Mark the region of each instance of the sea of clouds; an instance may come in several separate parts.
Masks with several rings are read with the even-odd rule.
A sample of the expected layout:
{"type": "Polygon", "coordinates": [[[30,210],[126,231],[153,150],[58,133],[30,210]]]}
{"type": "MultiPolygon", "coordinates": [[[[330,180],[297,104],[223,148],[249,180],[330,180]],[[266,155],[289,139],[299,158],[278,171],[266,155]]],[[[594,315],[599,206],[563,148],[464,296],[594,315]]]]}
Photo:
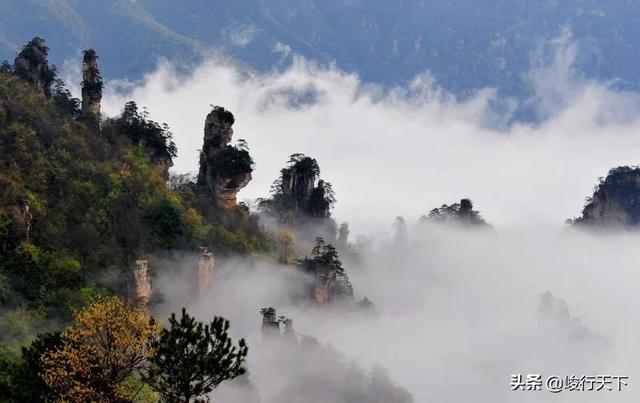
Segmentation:
{"type": "Polygon", "coordinates": [[[180,75],[170,64],[162,63],[139,84],[124,86],[108,84],[103,109],[108,116],[119,113],[125,101],[132,99],[148,109],[151,118],[168,123],[174,134],[179,152],[174,168],[176,172],[197,172],[198,151],[202,144],[204,119],[212,105],[221,105],[235,113],[234,139],[247,139],[256,164],[252,182],[239,194],[242,201],[267,196],[271,185],[291,153],[301,152],[316,158],[322,170],[322,177],[332,183],[338,197],[334,217],[350,222],[352,230],[360,234],[388,230],[395,216],[400,215],[411,221],[434,207],[469,196],[490,223],[503,227],[537,224],[561,225],[565,219],[577,215],[598,179],[614,166],[638,163],[640,99],[636,93],[621,93],[611,89],[613,84],[587,80],[571,67],[580,46],[567,33],[544,47],[551,58],[541,56],[536,68],[527,75],[534,91],[530,100],[500,99],[494,89],[484,89],[462,100],[446,92],[426,73],[405,87],[386,89],[360,82],[357,75],[346,73],[333,66],[320,66],[298,57],[286,68],[268,73],[258,73],[221,61],[205,62],[187,75],[180,75]],[[517,123],[509,113],[523,103],[539,112],[543,119],[537,124],[517,123]],[[497,101],[502,106],[499,114],[492,107],[497,101]]]}
{"type": "MultiPolygon", "coordinates": [[[[614,84],[588,80],[571,67],[580,47],[566,30],[557,40],[542,45],[536,69],[525,74],[533,89],[530,100],[501,99],[494,89],[484,89],[464,99],[451,95],[426,72],[404,87],[386,88],[360,82],[356,75],[296,57],[290,66],[263,74],[218,60],[205,61],[186,76],[165,62],[138,84],[108,83],[102,110],[108,115],[116,115],[129,98],[148,108],[150,118],[170,124],[179,150],[173,171],[197,172],[198,150],[202,143],[204,118],[213,105],[221,105],[235,113],[234,139],[247,139],[256,164],[252,182],[240,194],[240,199],[264,198],[290,153],[301,152],[318,159],[324,179],[332,183],[339,199],[333,215],[340,221],[349,221],[353,234],[368,237],[359,262],[346,266],[359,298],[367,295],[376,305],[377,317],[321,312],[291,304],[286,297],[292,274],[271,263],[240,260],[219,260],[213,294],[204,302],[185,298],[188,281],[180,281],[180,271],[157,279],[155,287],[167,297],[163,310],[176,311],[184,304],[204,317],[219,313],[230,319],[235,336],[248,338],[250,348],[250,378],[264,402],[273,402],[299,367],[282,365],[275,370],[259,332],[259,308],[271,305],[294,320],[296,329],[334,347],[341,354],[367,368],[377,363],[387,368],[392,379],[410,392],[416,402],[636,402],[640,398],[638,356],[640,293],[640,236],[632,233],[589,234],[563,227],[565,219],[578,215],[596,183],[613,166],[637,164],[640,153],[639,95],[614,90],[614,84]],[[629,375],[629,386],[622,392],[510,391],[510,376],[517,373],[551,375],[629,375]],[[444,203],[455,202],[464,197],[470,197],[494,230],[480,231],[413,226],[419,216],[444,203]],[[392,240],[392,221],[400,214],[409,222],[408,244],[400,246],[392,240]],[[548,290],[559,300],[556,315],[540,312],[541,296],[548,290]],[[522,104],[538,112],[537,123],[521,123],[512,115],[522,104]]],[[[321,396],[309,394],[306,401],[322,401],[321,396]]]]}

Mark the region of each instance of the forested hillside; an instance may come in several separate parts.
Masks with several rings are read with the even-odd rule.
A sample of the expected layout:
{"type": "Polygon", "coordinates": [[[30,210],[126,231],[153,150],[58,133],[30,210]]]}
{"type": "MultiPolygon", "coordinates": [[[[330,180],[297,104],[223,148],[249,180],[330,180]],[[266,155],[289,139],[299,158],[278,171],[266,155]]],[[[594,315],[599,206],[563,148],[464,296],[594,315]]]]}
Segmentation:
{"type": "MultiPolygon", "coordinates": [[[[118,116],[108,117],[101,115],[103,81],[96,52],[90,48],[82,53],[82,100],[73,97],[48,61],[49,50],[42,38],[34,37],[18,54],[13,64],[4,63],[0,72],[0,401],[71,401],[75,402],[184,401],[210,393],[221,382],[244,375],[247,346],[242,339],[236,348],[227,334],[229,322],[219,316],[203,324],[183,310],[181,319],[174,315],[165,324],[154,317],[166,297],[152,278],[164,274],[180,277],[187,287],[180,299],[205,303],[215,282],[214,250],[216,258],[244,259],[245,265],[237,270],[251,274],[251,259],[298,274],[286,293],[293,304],[313,307],[337,305],[351,312],[372,310],[371,301],[356,302],[353,288],[336,248],[323,240],[336,241],[336,226],[330,211],[336,199],[329,184],[318,179],[319,167],[315,159],[294,153],[288,168],[283,169],[284,186],[263,204],[262,212],[252,212],[235,196],[252,179],[253,163],[247,143],[241,138],[232,143],[234,115],[223,107],[215,106],[206,117],[198,177],[170,172],[177,151],[169,126],[150,120],[146,111],[133,102],[127,102],[118,116]],[[281,218],[296,216],[295,223],[281,218]]],[[[321,346],[302,346],[301,360],[311,360],[315,350],[321,346]]],[[[327,365],[344,366],[338,357],[330,357],[327,365]]],[[[346,235],[342,235],[341,252],[348,249],[346,235]]],[[[399,391],[402,401],[409,399],[404,391],[399,391]]],[[[245,378],[243,390],[251,391],[245,378]]]]}
{"type": "MultiPolygon", "coordinates": [[[[176,152],[169,128],[150,120],[131,102],[125,105],[120,116],[100,121],[100,116],[80,109],[80,101],[73,98],[51,71],[48,80],[39,87],[5,65],[0,77],[0,241],[0,301],[7,312],[3,317],[0,348],[7,352],[23,344],[26,336],[45,324],[51,318],[68,318],[69,310],[96,294],[119,292],[123,276],[137,259],[144,259],[178,250],[195,250],[202,245],[215,244],[218,253],[268,252],[270,248],[265,235],[245,208],[237,206],[223,212],[209,209],[203,214],[191,183],[178,177],[169,179],[167,170],[176,152]],[[11,321],[21,322],[15,329],[11,321]]],[[[31,58],[43,51],[45,66],[47,49],[41,39],[34,39],[23,52],[31,58]]]]}

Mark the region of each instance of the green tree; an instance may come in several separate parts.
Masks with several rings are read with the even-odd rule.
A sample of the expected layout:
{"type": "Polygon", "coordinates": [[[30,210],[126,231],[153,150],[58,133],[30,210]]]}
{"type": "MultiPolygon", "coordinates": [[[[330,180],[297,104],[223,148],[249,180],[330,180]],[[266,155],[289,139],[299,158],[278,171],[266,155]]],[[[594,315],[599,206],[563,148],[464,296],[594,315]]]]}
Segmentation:
{"type": "Polygon", "coordinates": [[[330,285],[331,298],[339,300],[352,300],[354,294],[353,287],[339,257],[338,252],[334,246],[328,243],[321,237],[317,237],[311,253],[312,257],[303,259],[298,261],[298,266],[308,273],[313,275],[316,280],[316,286],[318,280],[330,285]]]}
{"type": "Polygon", "coordinates": [[[52,389],[48,387],[41,376],[44,370],[42,359],[44,355],[52,352],[62,347],[63,341],[59,332],[39,334],[32,344],[28,347],[22,347],[22,361],[15,365],[13,371],[10,389],[11,401],[20,402],[37,402],[54,401],[56,396],[52,389]]]}
{"type": "Polygon", "coordinates": [[[448,205],[444,204],[441,207],[432,209],[429,213],[427,219],[421,218],[421,222],[431,221],[441,223],[456,223],[477,226],[488,226],[488,225],[481,216],[479,212],[473,209],[473,204],[471,200],[466,198],[457,203],[448,205]]]}
{"type": "Polygon", "coordinates": [[[1,64],[0,65],[0,72],[8,74],[13,73],[13,65],[8,62],[7,60],[3,60],[1,64]]]}
{"type": "Polygon", "coordinates": [[[147,112],[140,113],[137,105],[134,101],[130,101],[125,104],[122,114],[118,117],[107,121],[107,125],[114,125],[119,133],[129,138],[133,143],[143,145],[149,154],[152,160],[159,159],[169,159],[177,157],[177,149],[175,144],[172,139],[173,135],[166,124],[160,124],[147,118],[147,112]]]}
{"type": "Polygon", "coordinates": [[[66,88],[63,80],[59,79],[54,79],[52,98],[57,108],[63,113],[69,116],[76,118],[80,115],[81,111],[80,109],[81,101],[71,95],[73,94],[66,88]]]}
{"type": "Polygon", "coordinates": [[[312,250],[312,257],[315,262],[320,265],[329,267],[338,271],[343,270],[341,261],[340,261],[337,250],[331,244],[327,244],[322,237],[317,237],[314,246],[312,250]]]}
{"type": "Polygon", "coordinates": [[[154,354],[150,360],[148,372],[145,377],[151,386],[168,402],[189,402],[194,398],[208,394],[223,381],[232,379],[245,373],[244,364],[248,349],[243,338],[236,347],[228,334],[229,322],[221,317],[215,317],[210,325],[198,322],[183,309],[182,316],[179,321],[173,313],[169,320],[169,327],[162,330],[159,337],[153,344],[154,354]]]}

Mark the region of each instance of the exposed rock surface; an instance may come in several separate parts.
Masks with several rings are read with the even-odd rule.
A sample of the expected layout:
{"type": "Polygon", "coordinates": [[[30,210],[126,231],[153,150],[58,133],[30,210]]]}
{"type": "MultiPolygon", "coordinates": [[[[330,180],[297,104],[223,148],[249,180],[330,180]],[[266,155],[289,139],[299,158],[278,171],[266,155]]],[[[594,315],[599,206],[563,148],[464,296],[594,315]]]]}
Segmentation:
{"type": "Polygon", "coordinates": [[[144,306],[148,303],[151,297],[152,293],[148,270],[148,261],[144,260],[137,260],[135,263],[135,268],[133,270],[132,298],[137,305],[144,306]]]}
{"type": "Polygon", "coordinates": [[[48,54],[48,50],[43,39],[39,37],[34,37],[22,50],[15,59],[14,66],[14,73],[29,83],[39,92],[48,98],[51,97],[51,86],[54,80],[54,71],[49,67],[47,59],[48,54]]]}
{"type": "Polygon", "coordinates": [[[354,292],[353,287],[345,270],[340,266],[330,265],[314,262],[307,260],[303,261],[305,266],[304,269],[312,276],[307,286],[306,298],[310,298],[314,306],[322,306],[334,304],[344,304],[349,305],[354,303],[354,292]]]}
{"type": "Polygon", "coordinates": [[[348,246],[349,240],[349,236],[350,232],[348,223],[344,222],[339,226],[337,240],[337,246],[339,250],[346,250],[348,246]]]}
{"type": "Polygon", "coordinates": [[[197,279],[199,296],[201,299],[206,297],[208,295],[211,283],[213,278],[214,272],[214,257],[213,253],[209,252],[205,246],[200,249],[200,255],[197,266],[197,279]]]}
{"type": "Polygon", "coordinates": [[[573,221],[574,223],[599,226],[622,227],[630,227],[637,226],[640,222],[640,167],[632,167],[624,166],[611,169],[606,178],[602,179],[596,187],[593,196],[588,199],[581,216],[573,221]]]}
{"type": "Polygon", "coordinates": [[[277,314],[275,308],[271,307],[262,308],[260,312],[262,316],[262,322],[261,331],[263,336],[269,337],[280,336],[280,323],[277,318],[277,314]]]}
{"type": "Polygon", "coordinates": [[[235,121],[232,113],[217,105],[207,116],[205,121],[203,146],[200,155],[200,168],[197,183],[201,193],[205,193],[213,196],[216,206],[225,209],[231,209],[237,205],[237,193],[250,182],[253,162],[246,148],[236,147],[227,144],[232,140],[233,131],[232,126],[235,121]]]}
{"type": "Polygon", "coordinates": [[[13,223],[13,231],[18,238],[21,239],[29,240],[32,228],[33,217],[31,212],[29,203],[27,201],[23,201],[19,208],[15,209],[12,219],[13,223]]]}
{"type": "Polygon", "coordinates": [[[3,227],[4,232],[3,236],[0,236],[0,257],[4,253],[6,253],[9,248],[14,248],[23,241],[30,241],[33,228],[33,221],[34,221],[29,202],[25,200],[22,200],[19,205],[11,205],[7,206],[8,217],[0,217],[0,218],[8,218],[8,220],[3,222],[6,226],[3,227]]]}
{"type": "Polygon", "coordinates": [[[335,195],[329,182],[319,179],[320,169],[316,160],[303,154],[292,154],[286,167],[281,170],[280,177],[273,183],[271,197],[259,201],[259,209],[271,218],[275,218],[278,223],[296,231],[296,235],[305,240],[310,241],[318,235],[335,243],[337,230],[335,221],[331,216],[331,209],[335,202],[335,195]]]}
{"type": "Polygon", "coordinates": [[[316,283],[314,289],[314,300],[317,305],[323,305],[331,303],[331,292],[332,286],[335,281],[336,277],[336,270],[334,269],[323,267],[319,267],[316,273],[316,283]]]}
{"type": "Polygon", "coordinates": [[[263,335],[270,338],[282,336],[285,337],[295,337],[296,333],[293,326],[293,320],[284,316],[277,316],[276,308],[270,307],[260,309],[262,317],[262,324],[261,331],[263,335]]]}
{"type": "Polygon", "coordinates": [[[317,176],[319,172],[316,161],[309,157],[303,156],[281,172],[281,191],[285,199],[289,200],[295,213],[302,213],[311,217],[326,218],[330,217],[330,204],[325,198],[327,192],[325,188],[326,183],[320,179],[316,185],[317,176]]]}
{"type": "Polygon", "coordinates": [[[346,272],[339,258],[337,250],[330,244],[325,243],[322,238],[317,238],[315,246],[312,251],[312,257],[299,260],[299,267],[309,275],[309,281],[306,286],[308,298],[311,298],[314,304],[318,306],[326,305],[334,303],[346,303],[350,304],[354,302],[354,292],[353,287],[346,272]]]}
{"type": "Polygon", "coordinates": [[[100,116],[103,83],[99,72],[97,61],[97,55],[93,49],[88,49],[84,51],[82,70],[83,75],[82,88],[82,113],[87,115],[100,116]]]}

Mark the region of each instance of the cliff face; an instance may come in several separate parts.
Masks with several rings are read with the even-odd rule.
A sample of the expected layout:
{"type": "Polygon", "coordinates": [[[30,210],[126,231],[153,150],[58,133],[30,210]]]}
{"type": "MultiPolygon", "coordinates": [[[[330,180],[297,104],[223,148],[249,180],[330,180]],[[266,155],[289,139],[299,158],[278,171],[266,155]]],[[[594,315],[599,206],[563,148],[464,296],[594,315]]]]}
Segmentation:
{"type": "Polygon", "coordinates": [[[260,312],[262,316],[262,322],[261,331],[263,336],[271,337],[280,335],[280,322],[278,321],[277,314],[275,308],[271,307],[262,308],[260,312]]]}
{"type": "Polygon", "coordinates": [[[48,53],[48,49],[45,45],[43,39],[35,36],[22,50],[15,59],[14,66],[14,71],[19,77],[28,82],[39,92],[48,98],[51,97],[51,86],[54,80],[54,72],[49,68],[47,59],[48,53]]]}
{"type": "Polygon", "coordinates": [[[216,107],[207,116],[205,121],[203,146],[200,155],[200,168],[197,182],[200,192],[213,196],[216,206],[225,209],[231,209],[237,205],[237,193],[250,182],[253,162],[246,148],[228,145],[232,138],[233,132],[232,126],[235,121],[232,113],[221,107],[216,107]]]}
{"type": "Polygon", "coordinates": [[[101,108],[102,90],[103,85],[97,62],[97,55],[93,49],[84,50],[82,69],[83,76],[82,87],[82,114],[90,114],[99,117],[101,108]]]}
{"type": "Polygon", "coordinates": [[[297,214],[301,213],[311,217],[322,218],[326,218],[330,217],[330,209],[331,205],[327,198],[327,193],[326,188],[328,184],[321,180],[316,184],[317,176],[320,172],[316,161],[310,157],[300,156],[296,161],[290,166],[281,170],[281,193],[283,198],[292,206],[292,210],[297,214]]]}
{"type": "Polygon", "coordinates": [[[354,303],[354,289],[345,270],[339,260],[328,262],[323,258],[306,258],[301,261],[302,268],[309,276],[305,284],[305,292],[300,295],[302,301],[306,303],[310,302],[316,306],[328,306],[334,304],[341,304],[348,306],[354,303]]]}
{"type": "Polygon", "coordinates": [[[606,178],[600,181],[596,188],[592,197],[588,199],[581,216],[574,221],[574,223],[599,226],[626,227],[637,226],[640,222],[640,167],[624,167],[611,169],[606,178]]]}
{"type": "Polygon", "coordinates": [[[306,286],[309,291],[307,295],[313,300],[314,304],[320,306],[335,303],[353,303],[354,297],[354,292],[353,287],[338,255],[338,251],[330,244],[327,244],[322,238],[318,238],[312,252],[311,258],[308,257],[299,261],[298,264],[303,271],[310,275],[309,280],[306,286]]]}
{"type": "Polygon", "coordinates": [[[302,154],[292,154],[289,159],[287,166],[280,171],[280,176],[273,184],[271,197],[259,201],[259,210],[276,219],[278,223],[292,229],[300,231],[299,236],[312,239],[317,236],[321,236],[331,242],[335,242],[337,229],[335,221],[331,217],[331,209],[335,202],[335,196],[330,184],[319,178],[320,169],[316,160],[302,154]]]}
{"type": "Polygon", "coordinates": [[[162,175],[165,179],[169,179],[169,169],[174,166],[173,160],[170,156],[165,153],[160,153],[153,149],[147,149],[147,155],[149,160],[152,164],[156,171],[162,175]]]}
{"type": "Polygon", "coordinates": [[[336,270],[331,268],[319,268],[316,272],[316,283],[314,287],[314,300],[317,305],[323,305],[331,303],[332,290],[332,284],[333,285],[336,279],[336,270]]]}
{"type": "Polygon", "coordinates": [[[316,176],[315,172],[306,170],[298,169],[294,166],[282,170],[282,179],[281,190],[283,195],[291,200],[295,211],[306,210],[306,205],[315,186],[316,176]]]}

